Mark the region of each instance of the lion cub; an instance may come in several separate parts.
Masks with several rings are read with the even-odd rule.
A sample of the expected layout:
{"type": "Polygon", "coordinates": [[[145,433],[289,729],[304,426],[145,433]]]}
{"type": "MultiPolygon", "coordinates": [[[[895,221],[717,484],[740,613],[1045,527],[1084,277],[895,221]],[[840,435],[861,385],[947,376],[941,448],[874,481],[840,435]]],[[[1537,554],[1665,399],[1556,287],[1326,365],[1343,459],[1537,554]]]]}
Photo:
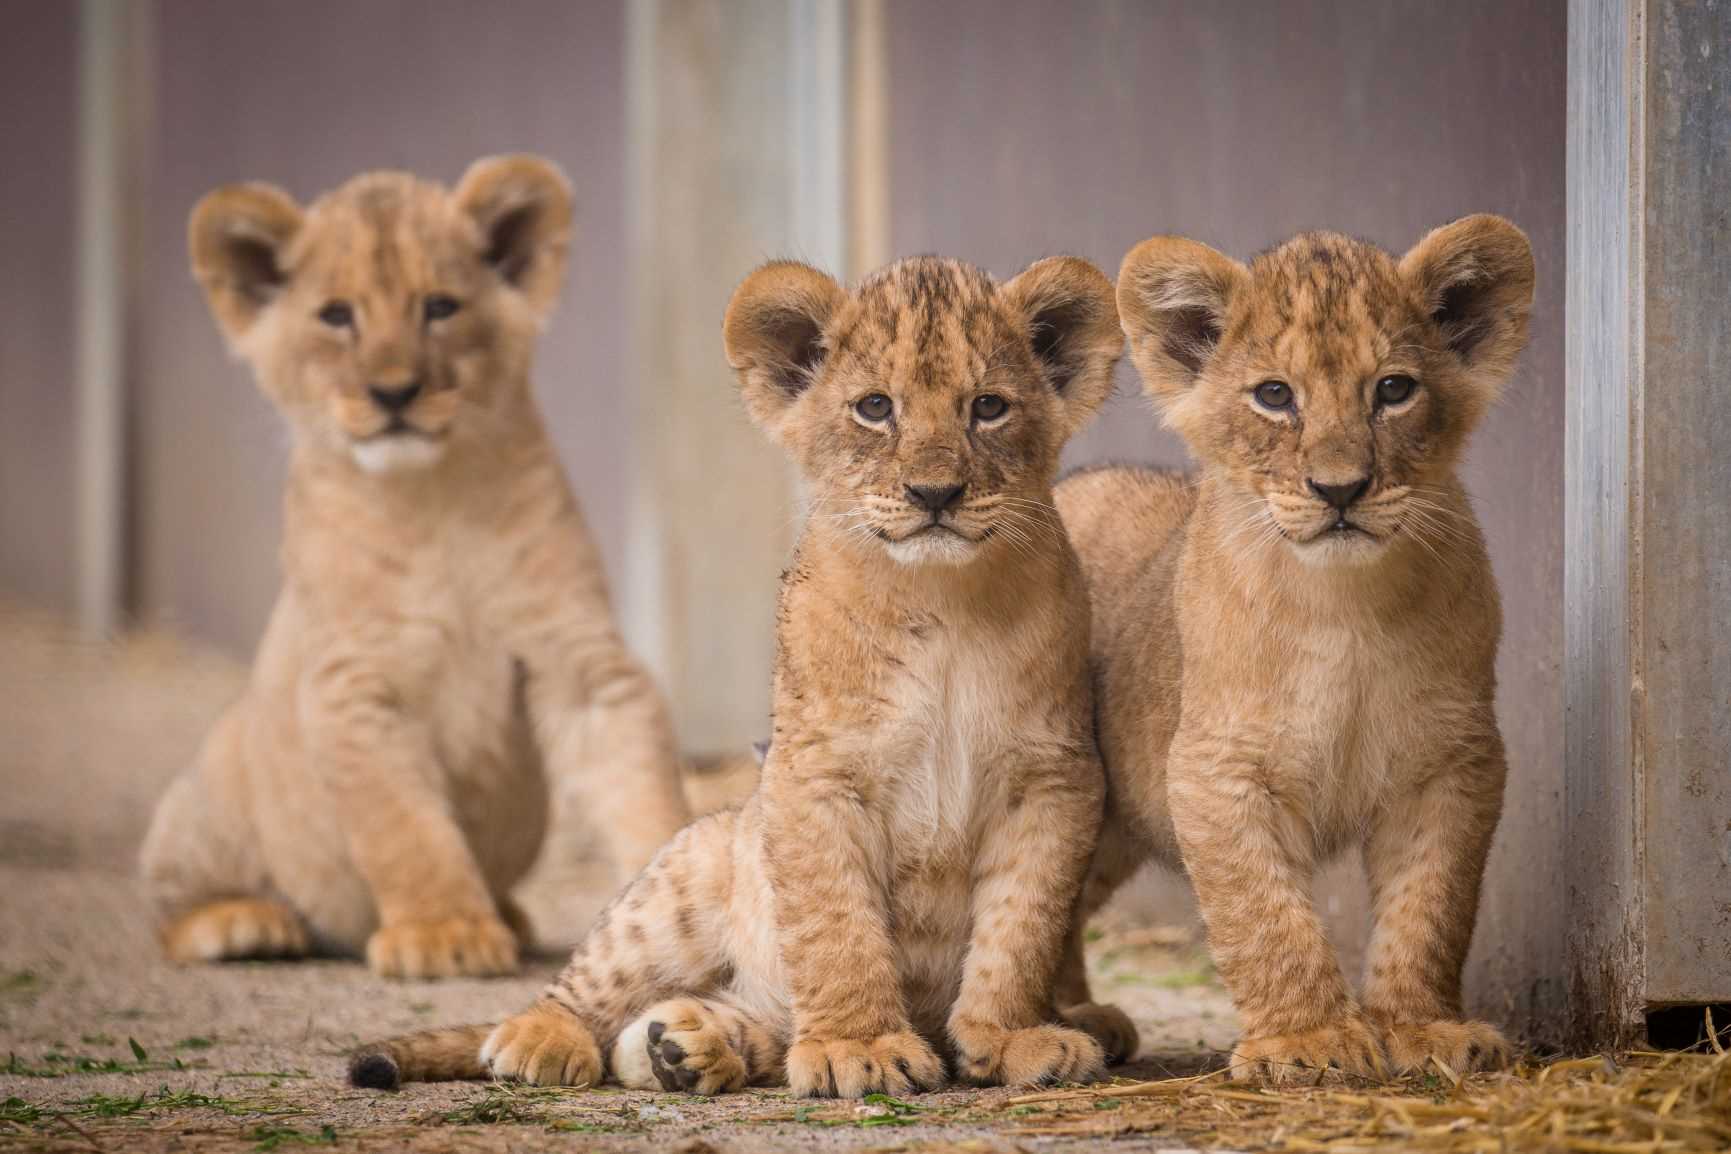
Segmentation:
{"type": "Polygon", "coordinates": [[[798,1095],[849,1096],[937,1087],[948,1051],[960,1075],[983,1084],[1095,1078],[1104,1068],[1100,1044],[1057,1021],[1051,987],[1102,812],[1104,779],[1093,740],[1083,579],[1050,500],[1060,448],[1105,397],[1122,344],[1110,282],[1092,266],[1071,257],[1041,261],[1004,285],[959,262],[922,258],[891,265],[849,293],[822,273],[792,262],[765,265],[738,288],[725,318],[725,346],[751,416],[796,459],[812,488],[813,511],[781,588],[772,739],[759,789],[741,809],[702,819],[682,832],[613,904],[539,1003],[500,1026],[420,1034],[362,1050],[350,1070],[358,1085],[393,1086],[401,1079],[501,1075],[542,1084],[597,1084],[608,1071],[628,1086],[714,1093],[784,1078],[798,1095]]]}
{"type": "Polygon", "coordinates": [[[277,188],[255,184],[222,187],[203,198],[190,219],[191,263],[220,327],[293,431],[282,556],[284,582],[245,694],[217,723],[194,766],[161,801],[142,854],[143,871],[162,908],[166,952],[183,961],[363,948],[376,973],[410,978],[513,970],[527,926],[507,895],[538,854],[548,816],[548,774],[571,778],[622,870],[635,871],[687,818],[667,714],[656,688],[620,641],[609,609],[600,561],[544,429],[528,384],[533,340],[559,289],[570,230],[571,192],[552,164],[529,156],[478,161],[453,192],[398,172],[363,175],[304,209],[277,188]]]}
{"type": "MultiPolygon", "coordinates": [[[[1085,473],[1059,486],[1056,500],[1088,573],[1101,738],[1113,798],[1083,911],[1094,909],[1145,857],[1183,866],[1196,887],[1215,958],[1244,1021],[1233,1073],[1277,1081],[1334,1067],[1364,1075],[1419,1068],[1434,1056],[1460,1071],[1500,1061],[1507,1046],[1491,1025],[1461,1021],[1460,980],[1507,771],[1493,707],[1500,606],[1484,543],[1455,467],[1465,440],[1504,382],[1525,343],[1535,274],[1526,237],[1504,219],[1476,215],[1432,232],[1398,261],[1370,245],[1329,233],[1304,234],[1244,266],[1197,242],[1157,236],[1127,255],[1117,289],[1122,322],[1147,389],[1202,464],[1196,482],[1125,468],[1085,473]],[[1308,895],[1317,863],[1351,845],[1362,852],[1371,883],[1375,918],[1361,1000],[1350,994],[1308,895]]],[[[1078,950],[1071,951],[1060,1004],[1088,1000],[1078,950]]]]}

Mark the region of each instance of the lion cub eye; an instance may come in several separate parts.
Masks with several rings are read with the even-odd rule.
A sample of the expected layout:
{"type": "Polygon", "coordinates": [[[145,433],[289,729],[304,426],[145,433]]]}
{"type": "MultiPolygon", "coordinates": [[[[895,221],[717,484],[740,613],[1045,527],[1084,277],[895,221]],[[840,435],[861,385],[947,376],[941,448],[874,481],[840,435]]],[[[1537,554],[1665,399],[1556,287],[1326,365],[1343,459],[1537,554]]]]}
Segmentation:
{"type": "Polygon", "coordinates": [[[1417,387],[1416,381],[1410,376],[1399,374],[1385,377],[1378,381],[1376,391],[1376,403],[1381,406],[1400,404],[1409,398],[1417,387]]]}
{"type": "Polygon", "coordinates": [[[1258,403],[1269,410],[1280,411],[1290,408],[1293,402],[1292,390],[1286,382],[1271,380],[1259,384],[1253,392],[1258,403]]]}
{"type": "Polygon", "coordinates": [[[354,318],[352,306],[346,302],[338,300],[326,303],[317,314],[317,318],[323,323],[334,328],[344,328],[352,326],[354,318]]]}
{"type": "Polygon", "coordinates": [[[993,394],[981,394],[975,398],[972,404],[972,414],[975,419],[983,421],[992,421],[1002,416],[1007,411],[1007,402],[1000,396],[993,394]]]}
{"type": "Polygon", "coordinates": [[[448,295],[439,294],[429,296],[425,299],[423,310],[425,319],[430,322],[446,319],[457,313],[461,307],[461,303],[455,298],[448,295]]]}
{"type": "Polygon", "coordinates": [[[893,403],[889,397],[880,393],[872,393],[855,403],[855,411],[863,419],[869,422],[878,423],[888,418],[893,410],[893,403]]]}

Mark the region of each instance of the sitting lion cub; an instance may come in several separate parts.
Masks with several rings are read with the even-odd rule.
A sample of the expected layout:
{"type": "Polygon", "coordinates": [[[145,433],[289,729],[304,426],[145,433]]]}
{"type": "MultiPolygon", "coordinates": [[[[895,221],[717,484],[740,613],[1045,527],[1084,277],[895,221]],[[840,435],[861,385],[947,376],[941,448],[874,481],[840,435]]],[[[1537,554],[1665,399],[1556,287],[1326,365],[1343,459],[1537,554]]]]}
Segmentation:
{"type": "Polygon", "coordinates": [[[627,1086],[715,1093],[784,1078],[798,1095],[856,1096],[938,1086],[949,1050],[961,1075],[981,1084],[1086,1079],[1102,1073],[1101,1045],[1057,1020],[1051,987],[1101,816],[1104,778],[1093,741],[1083,578],[1049,499],[1061,446],[1104,399],[1122,344],[1110,282],[1077,258],[1042,260],[1005,285],[957,262],[924,258],[893,264],[851,292],[800,264],[767,264],[739,287],[727,313],[724,340],[750,415],[793,455],[811,484],[815,507],[781,589],[772,738],[760,787],[742,809],[699,820],[678,836],[613,904],[539,1003],[499,1026],[425,1033],[361,1050],[350,1070],[359,1085],[491,1074],[542,1084],[596,1085],[608,1071],[627,1086]]]}
{"type": "MultiPolygon", "coordinates": [[[[1091,910],[1147,856],[1184,867],[1196,887],[1214,956],[1242,1017],[1244,1036],[1231,1060],[1236,1076],[1279,1081],[1334,1068],[1365,1075],[1418,1068],[1434,1057],[1461,1071],[1500,1061],[1507,1046],[1491,1025],[1461,1021],[1460,979],[1503,789],[1506,762],[1494,712],[1494,664],[1500,627],[1498,598],[1482,537],[1455,469],[1465,438],[1494,399],[1525,343],[1535,274],[1526,237],[1506,220],[1478,215],[1434,231],[1398,261],[1366,243],[1327,233],[1302,235],[1244,266],[1197,242],[1157,236],[1124,261],[1117,296],[1132,355],[1152,396],[1202,464],[1198,482],[1125,468],[1084,473],[1060,485],[1056,498],[1090,581],[1101,742],[1113,799],[1083,911],[1091,910]],[[1316,864],[1348,846],[1362,850],[1375,905],[1362,1000],[1349,993],[1307,891],[1316,864]]],[[[1088,1001],[1078,949],[1072,948],[1059,1004],[1088,1001]]]]}
{"type": "Polygon", "coordinates": [[[531,396],[528,366],[537,329],[557,296],[570,229],[570,189],[552,164],[526,156],[478,161],[453,192],[397,172],[363,175],[304,209],[275,187],[232,185],[206,195],[190,218],[192,266],[220,326],[293,430],[282,555],[285,580],[245,694],[216,725],[193,768],[162,799],[142,854],[143,871],[163,911],[162,939],[171,958],[197,960],[363,948],[376,973],[407,977],[500,973],[514,969],[527,926],[507,895],[538,854],[550,804],[545,773],[570,777],[623,870],[636,870],[687,817],[667,714],[656,689],[616,635],[598,557],[531,396]]]}

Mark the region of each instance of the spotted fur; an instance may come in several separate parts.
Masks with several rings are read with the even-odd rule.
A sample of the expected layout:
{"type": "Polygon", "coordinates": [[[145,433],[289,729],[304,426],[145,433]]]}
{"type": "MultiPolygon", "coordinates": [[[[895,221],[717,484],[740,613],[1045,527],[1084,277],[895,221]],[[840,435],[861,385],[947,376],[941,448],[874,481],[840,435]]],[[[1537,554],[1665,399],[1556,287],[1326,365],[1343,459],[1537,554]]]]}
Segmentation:
{"type": "MultiPolygon", "coordinates": [[[[1184,868],[1196,886],[1214,955],[1244,1022],[1233,1073],[1280,1082],[1332,1067],[1364,1075],[1420,1067],[1434,1056],[1459,1071],[1500,1061],[1507,1047],[1491,1025],[1462,1021],[1460,981],[1507,769],[1493,708],[1499,603],[1482,536],[1455,469],[1465,438],[1495,398],[1526,340],[1534,273],[1526,237],[1501,218],[1475,216],[1434,231],[1401,259],[1333,233],[1304,234],[1244,265],[1193,241],[1157,236],[1126,257],[1117,289],[1126,334],[1148,391],[1201,463],[1193,480],[1122,468],[1087,472],[1060,485],[1056,499],[1089,576],[1102,741],[1112,800],[1083,910],[1093,909],[1144,859],[1184,868]],[[1315,866],[1348,847],[1361,851],[1371,880],[1374,922],[1361,997],[1348,990],[1307,894],[1315,866]],[[1329,488],[1355,494],[1343,508],[1327,499],[1329,488]]],[[[1060,1000],[1086,1000],[1079,947],[1072,943],[1060,1000]]]]}
{"type": "MultiPolygon", "coordinates": [[[[944,1056],[971,1082],[1013,1083],[1094,1078],[1104,1067],[1100,1043],[1059,1020],[1051,986],[1101,814],[1104,781],[1093,739],[1082,577],[1050,499],[1061,444],[1101,403],[1122,344],[1110,282],[1081,260],[1045,260],[1003,285],[958,262],[926,258],[896,264],[850,291],[802,264],[769,264],[737,290],[725,321],[726,346],[748,411],[803,467],[813,509],[780,591],[773,733],[759,789],[741,809],[705,818],[681,832],[606,912],[540,1002],[487,1035],[477,1068],[534,1082],[591,1085],[610,1073],[628,1084],[712,1093],[783,1079],[800,1095],[854,1096],[934,1087],[944,1079],[944,1056]],[[912,504],[907,486],[965,488],[937,513],[912,504]],[[859,403],[877,395],[890,402],[878,421],[861,417],[859,403]],[[1005,402],[990,420],[975,416],[981,394],[1005,402]]],[[[364,1049],[356,1058],[357,1079],[436,1068],[437,1040],[411,1037],[364,1049]]]]}

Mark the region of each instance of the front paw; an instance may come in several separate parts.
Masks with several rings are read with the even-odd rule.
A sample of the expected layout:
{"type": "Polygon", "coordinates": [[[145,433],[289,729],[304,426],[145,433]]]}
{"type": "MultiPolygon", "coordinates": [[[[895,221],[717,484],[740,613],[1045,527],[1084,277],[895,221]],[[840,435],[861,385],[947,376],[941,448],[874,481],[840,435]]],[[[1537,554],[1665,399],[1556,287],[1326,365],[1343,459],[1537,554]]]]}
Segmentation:
{"type": "Polygon", "coordinates": [[[1279,1085],[1350,1075],[1377,1080],[1387,1079],[1387,1069],[1378,1035],[1362,1018],[1348,1017],[1308,1031],[1242,1039],[1232,1054],[1230,1068],[1233,1079],[1279,1085]]]}
{"type": "Polygon", "coordinates": [[[1105,1055],[1100,1041],[1079,1029],[1054,1025],[1010,1029],[973,1022],[952,1023],[951,1034],[957,1046],[959,1073],[966,1080],[981,1085],[1019,1085],[1095,1081],[1105,1076],[1105,1055]]]}
{"type": "Polygon", "coordinates": [[[786,1058],[787,1080],[795,1096],[858,1098],[870,1093],[902,1094],[941,1087],[944,1077],[942,1061],[916,1032],[904,1031],[868,1039],[802,1039],[789,1048],[786,1058]]]}
{"type": "Polygon", "coordinates": [[[1140,1042],[1138,1029],[1125,1012],[1114,1004],[1084,1003],[1060,1010],[1060,1017],[1069,1025],[1092,1037],[1102,1046],[1107,1064],[1114,1065],[1130,1060],[1136,1055],[1140,1042]]]}
{"type": "Polygon", "coordinates": [[[554,1005],[539,1005],[506,1020],[489,1035],[480,1052],[481,1060],[495,1077],[523,1081],[534,1085],[586,1087],[598,1085],[602,1078],[602,1055],[592,1033],[567,1011],[554,1005]]]}
{"type": "Polygon", "coordinates": [[[495,916],[478,917],[457,917],[434,921],[402,922],[380,928],[369,939],[366,950],[369,967],[380,976],[402,978],[436,978],[460,976],[490,976],[514,973],[518,965],[518,940],[511,929],[495,916]]]}
{"type": "Polygon", "coordinates": [[[1496,1028],[1484,1022],[1436,1020],[1430,1022],[1381,1023],[1380,1028],[1391,1066],[1396,1073],[1417,1073],[1425,1071],[1434,1057],[1456,1073],[1502,1068],[1507,1064],[1510,1054],[1509,1044],[1496,1028]]]}

